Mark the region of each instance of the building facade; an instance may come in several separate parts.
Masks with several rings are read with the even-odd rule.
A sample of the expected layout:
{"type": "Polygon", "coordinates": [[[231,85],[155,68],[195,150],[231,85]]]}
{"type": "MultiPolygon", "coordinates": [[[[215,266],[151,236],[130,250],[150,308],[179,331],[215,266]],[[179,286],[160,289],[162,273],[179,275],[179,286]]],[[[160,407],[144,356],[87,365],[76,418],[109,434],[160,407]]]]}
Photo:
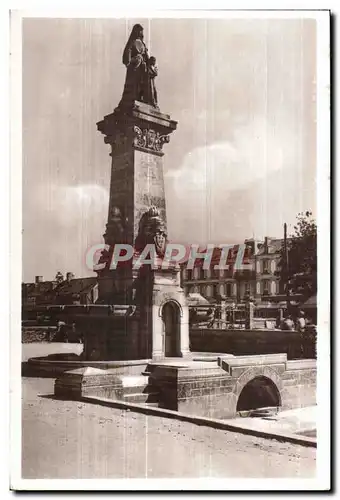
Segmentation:
{"type": "Polygon", "coordinates": [[[187,270],[185,264],[182,269],[182,285],[187,295],[193,293],[200,294],[211,302],[216,302],[220,296],[224,296],[228,301],[237,303],[241,302],[247,297],[251,296],[258,302],[266,303],[275,300],[275,296],[283,292],[283,286],[277,273],[278,267],[281,257],[281,248],[284,240],[265,237],[264,241],[257,241],[253,239],[247,239],[245,242],[248,252],[247,257],[247,263],[250,264],[250,270],[244,271],[240,271],[234,270],[235,257],[230,261],[230,270],[217,270],[212,268],[208,269],[204,269],[197,267],[192,270],[187,270]]]}
{"type": "Polygon", "coordinates": [[[43,276],[35,276],[35,283],[22,283],[22,307],[31,307],[48,304],[52,301],[51,297],[54,296],[54,291],[58,284],[57,281],[44,281],[43,276]]]}
{"type": "Polygon", "coordinates": [[[55,280],[51,281],[44,281],[42,276],[36,276],[35,283],[22,283],[22,307],[30,307],[50,305],[92,304],[96,302],[98,298],[98,281],[96,277],[79,278],[75,278],[73,273],[68,272],[65,279],[63,279],[59,282],[55,280]]]}

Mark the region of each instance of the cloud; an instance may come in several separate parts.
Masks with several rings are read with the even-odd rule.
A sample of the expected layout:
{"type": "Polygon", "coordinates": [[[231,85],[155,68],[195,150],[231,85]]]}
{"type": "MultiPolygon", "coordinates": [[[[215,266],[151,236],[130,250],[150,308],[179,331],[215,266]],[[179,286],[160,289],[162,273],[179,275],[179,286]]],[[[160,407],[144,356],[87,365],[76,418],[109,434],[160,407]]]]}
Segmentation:
{"type": "Polygon", "coordinates": [[[233,133],[232,140],[219,142],[196,148],[188,153],[184,158],[182,163],[178,169],[167,172],[166,176],[173,179],[173,184],[177,192],[189,190],[199,192],[208,188],[211,181],[216,181],[216,189],[227,186],[228,191],[237,190],[245,187],[256,180],[266,177],[270,173],[287,167],[291,164],[293,152],[291,148],[295,138],[289,137],[287,133],[278,137],[275,128],[269,125],[264,120],[258,119],[246,125],[238,127],[233,133]]]}
{"type": "MultiPolygon", "coordinates": [[[[223,141],[196,148],[186,154],[179,168],[166,172],[166,186],[170,201],[175,197],[177,202],[170,205],[168,213],[170,234],[175,238],[184,239],[190,227],[191,237],[201,242],[209,240],[214,242],[229,235],[229,239],[238,239],[251,236],[253,231],[258,229],[262,233],[266,231],[268,215],[272,220],[275,207],[269,207],[267,203],[268,198],[272,201],[272,194],[280,184],[280,193],[284,192],[285,186],[292,176],[294,163],[295,139],[289,132],[283,131],[261,119],[254,119],[249,124],[235,128],[231,141],[223,141]]],[[[276,232],[280,231],[281,217],[276,232]]],[[[271,224],[271,229],[276,228],[276,224],[271,224]]],[[[289,187],[291,192],[291,181],[289,187]]]]}
{"type": "Polygon", "coordinates": [[[34,199],[34,204],[38,210],[43,209],[46,218],[53,217],[53,221],[67,228],[79,227],[79,221],[91,220],[91,225],[97,219],[102,219],[107,213],[109,197],[107,190],[100,186],[91,184],[87,185],[65,186],[53,185],[41,186],[36,191],[36,195],[34,199]],[[48,203],[46,203],[46,191],[49,191],[48,203]]]}

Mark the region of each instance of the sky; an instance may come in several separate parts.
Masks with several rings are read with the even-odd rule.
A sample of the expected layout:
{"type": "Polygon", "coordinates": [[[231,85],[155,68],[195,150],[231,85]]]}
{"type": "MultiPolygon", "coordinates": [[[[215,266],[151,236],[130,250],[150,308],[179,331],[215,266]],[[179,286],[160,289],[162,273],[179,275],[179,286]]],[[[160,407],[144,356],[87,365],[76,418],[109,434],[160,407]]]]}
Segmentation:
{"type": "Polygon", "coordinates": [[[165,144],[163,157],[169,238],[173,241],[188,243],[241,243],[245,238],[282,237],[284,221],[292,228],[298,212],[316,209],[316,20],[310,19],[23,19],[23,282],[33,281],[36,274],[52,280],[57,272],[72,271],[78,277],[94,275],[86,268],[85,257],[88,247],[103,242],[108,206],[111,162],[109,146],[105,144],[95,124],[117,107],[122,94],[126,70],[120,58],[132,26],[137,22],[142,24],[149,53],[157,58],[159,74],[156,81],[160,109],[179,122],[169,144],[165,144]]]}

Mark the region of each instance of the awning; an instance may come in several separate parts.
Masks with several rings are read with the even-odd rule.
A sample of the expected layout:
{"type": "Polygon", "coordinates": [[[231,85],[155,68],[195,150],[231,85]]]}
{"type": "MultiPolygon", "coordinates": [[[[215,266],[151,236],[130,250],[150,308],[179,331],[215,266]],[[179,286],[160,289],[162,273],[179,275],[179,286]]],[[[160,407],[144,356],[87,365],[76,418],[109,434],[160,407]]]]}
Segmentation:
{"type": "Polygon", "coordinates": [[[187,302],[189,306],[210,306],[210,302],[201,295],[202,294],[196,293],[189,293],[187,296],[187,302]]]}

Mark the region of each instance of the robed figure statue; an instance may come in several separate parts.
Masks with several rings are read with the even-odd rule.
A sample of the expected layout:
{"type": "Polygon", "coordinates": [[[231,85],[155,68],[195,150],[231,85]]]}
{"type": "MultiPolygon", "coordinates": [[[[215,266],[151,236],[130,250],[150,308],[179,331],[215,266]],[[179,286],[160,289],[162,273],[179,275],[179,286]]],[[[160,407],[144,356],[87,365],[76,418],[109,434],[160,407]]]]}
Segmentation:
{"type": "Polygon", "coordinates": [[[129,106],[136,100],[149,104],[158,109],[157,97],[157,93],[154,80],[158,73],[155,57],[149,57],[146,45],[143,40],[144,38],[143,27],[137,23],[133,28],[124,50],[122,60],[127,69],[124,89],[121,101],[119,106],[129,106]]]}

